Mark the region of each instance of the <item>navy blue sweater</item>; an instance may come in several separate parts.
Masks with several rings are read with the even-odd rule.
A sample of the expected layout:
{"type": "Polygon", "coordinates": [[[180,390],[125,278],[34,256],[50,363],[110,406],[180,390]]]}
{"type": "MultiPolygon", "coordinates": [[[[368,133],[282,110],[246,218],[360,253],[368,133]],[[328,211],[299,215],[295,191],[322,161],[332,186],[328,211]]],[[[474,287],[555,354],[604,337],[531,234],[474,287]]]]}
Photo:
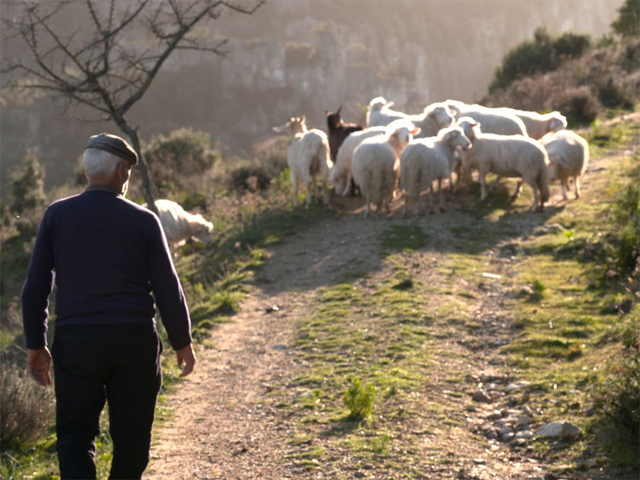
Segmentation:
{"type": "Polygon", "coordinates": [[[46,345],[48,299],[54,283],[56,287],[56,325],[127,323],[153,323],[156,303],[173,349],[181,349],[191,342],[190,319],[184,293],[172,262],[166,239],[157,216],[148,210],[126,199],[106,186],[91,186],[83,193],[54,202],[47,208],[40,225],[22,295],[23,318],[27,349],[37,349],[46,345]]]}

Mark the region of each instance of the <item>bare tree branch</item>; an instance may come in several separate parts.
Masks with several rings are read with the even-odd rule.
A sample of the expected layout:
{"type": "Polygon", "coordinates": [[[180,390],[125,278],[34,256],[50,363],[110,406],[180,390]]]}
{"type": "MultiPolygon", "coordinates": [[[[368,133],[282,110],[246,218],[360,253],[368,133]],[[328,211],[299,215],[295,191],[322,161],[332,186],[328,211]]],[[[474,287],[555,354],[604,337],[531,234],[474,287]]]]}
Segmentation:
{"type": "Polygon", "coordinates": [[[126,114],[145,94],[169,57],[177,50],[203,52],[224,55],[223,47],[228,41],[194,36],[194,29],[220,18],[223,10],[250,15],[264,4],[266,0],[249,0],[252,6],[246,7],[229,0],[127,0],[127,2],[95,0],[49,0],[45,2],[36,0],[22,4],[22,16],[15,19],[3,18],[4,38],[14,42],[20,40],[26,47],[30,58],[3,58],[2,73],[9,74],[9,81],[14,87],[48,92],[65,99],[65,112],[70,114],[74,106],[84,105],[105,119],[114,121],[123,132],[129,136],[141,159],[140,164],[147,203],[154,206],[153,195],[138,137],[138,129],[128,123],[126,114]],[[69,7],[84,8],[87,20],[71,33],[60,27],[59,19],[64,19],[69,7]],[[25,83],[22,79],[32,79],[33,83],[25,83]]]}

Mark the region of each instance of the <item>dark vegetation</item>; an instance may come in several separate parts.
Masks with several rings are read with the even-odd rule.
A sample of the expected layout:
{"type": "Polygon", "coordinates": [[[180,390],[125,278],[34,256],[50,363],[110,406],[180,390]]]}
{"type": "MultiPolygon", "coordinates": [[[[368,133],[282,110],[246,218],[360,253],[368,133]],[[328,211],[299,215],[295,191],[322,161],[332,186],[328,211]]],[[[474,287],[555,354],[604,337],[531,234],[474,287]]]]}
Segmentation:
{"type": "MultiPolygon", "coordinates": [[[[263,248],[328,212],[320,209],[304,212],[290,210],[290,189],[286,168],[286,140],[277,138],[256,146],[248,159],[235,158],[225,161],[207,134],[183,128],[168,135],[155,137],[142,146],[160,196],[180,201],[187,209],[198,209],[215,224],[217,238],[210,247],[188,242],[178,253],[177,266],[190,300],[196,338],[206,343],[209,331],[217,322],[226,321],[238,309],[247,283],[262,260],[263,248]]],[[[556,38],[539,29],[533,38],[507,54],[483,103],[538,110],[560,110],[570,118],[570,125],[586,124],[635,108],[640,93],[640,50],[638,0],[626,0],[610,37],[596,41],[584,36],[567,34],[556,38]]],[[[46,472],[54,468],[52,441],[52,394],[25,378],[23,341],[18,298],[38,225],[45,203],[82,190],[71,184],[48,191],[44,190],[45,171],[34,152],[28,152],[9,178],[10,198],[2,207],[2,254],[0,348],[0,385],[3,397],[0,412],[0,477],[21,479],[26,464],[42,478],[54,478],[46,472]]],[[[624,465],[638,465],[640,403],[640,166],[634,168],[602,222],[604,235],[586,239],[572,239],[552,252],[559,258],[572,257],[598,266],[592,288],[615,293],[618,300],[611,306],[621,320],[606,341],[611,353],[605,369],[593,382],[592,395],[600,413],[593,429],[609,430],[607,445],[613,452],[627,452],[616,457],[624,465]]],[[[370,413],[375,391],[355,378],[343,397],[353,419],[365,419],[370,413]]],[[[599,156],[633,140],[616,131],[595,125],[590,130],[589,141],[599,156]]],[[[303,62],[316,52],[299,46],[288,50],[291,62],[303,62]]],[[[130,198],[143,203],[142,189],[139,178],[132,183],[130,198]]],[[[400,279],[390,288],[397,293],[413,287],[411,279],[400,279]]],[[[545,296],[545,284],[534,280],[534,302],[545,296]]],[[[175,379],[177,369],[167,362],[168,388],[175,379]]],[[[635,162],[640,164],[636,149],[635,162]]]]}

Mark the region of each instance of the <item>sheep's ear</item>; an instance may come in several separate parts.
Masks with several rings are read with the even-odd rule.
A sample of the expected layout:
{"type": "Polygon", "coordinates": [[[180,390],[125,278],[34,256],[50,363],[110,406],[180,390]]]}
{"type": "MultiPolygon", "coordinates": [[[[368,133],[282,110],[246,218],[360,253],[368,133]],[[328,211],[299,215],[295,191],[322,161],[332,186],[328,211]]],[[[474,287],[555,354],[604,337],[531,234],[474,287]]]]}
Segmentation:
{"type": "Polygon", "coordinates": [[[387,102],[384,106],[386,107],[390,107],[394,105],[394,102],[392,101],[387,102]]]}
{"type": "Polygon", "coordinates": [[[337,111],[336,114],[340,114],[341,113],[342,105],[341,105],[337,111]]]}
{"type": "Polygon", "coordinates": [[[306,116],[304,115],[299,118],[299,119],[301,123],[304,123],[306,120],[306,116]]]}
{"type": "Polygon", "coordinates": [[[416,128],[410,131],[410,133],[414,136],[415,136],[419,134],[421,130],[421,128],[417,127],[416,128]]]}

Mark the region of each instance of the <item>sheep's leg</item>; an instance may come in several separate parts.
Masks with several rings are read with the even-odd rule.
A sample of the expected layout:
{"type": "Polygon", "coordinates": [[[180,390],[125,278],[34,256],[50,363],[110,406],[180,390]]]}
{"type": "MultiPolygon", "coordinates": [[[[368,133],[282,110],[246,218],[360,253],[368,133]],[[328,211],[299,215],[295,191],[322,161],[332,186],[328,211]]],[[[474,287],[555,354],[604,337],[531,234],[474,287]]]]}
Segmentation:
{"type": "Polygon", "coordinates": [[[350,172],[349,172],[347,176],[345,187],[344,191],[342,192],[342,196],[346,196],[349,194],[351,187],[352,176],[350,172]]]}
{"type": "Polygon", "coordinates": [[[531,211],[535,212],[536,211],[542,211],[543,207],[541,201],[542,198],[541,191],[539,196],[538,192],[538,188],[535,181],[530,181],[532,182],[527,181],[527,184],[532,188],[534,196],[534,200],[531,209],[531,211]],[[540,200],[540,206],[539,203],[539,198],[540,200]]]}
{"type": "Polygon", "coordinates": [[[487,196],[486,177],[486,173],[481,171],[479,173],[479,181],[481,188],[481,196],[480,201],[484,201],[485,200],[487,196]]]}
{"type": "Polygon", "coordinates": [[[520,196],[523,182],[522,180],[518,180],[515,192],[514,193],[512,198],[515,199],[516,199],[520,196]]]}
{"type": "Polygon", "coordinates": [[[565,201],[568,200],[568,194],[567,192],[569,188],[568,182],[569,184],[569,178],[568,176],[561,179],[562,189],[563,197],[565,201]]]}
{"type": "Polygon", "coordinates": [[[497,187],[503,176],[497,175],[496,179],[493,181],[489,188],[490,192],[491,191],[497,187]]]}
{"type": "Polygon", "coordinates": [[[364,215],[365,218],[369,216],[370,212],[370,204],[368,196],[365,197],[366,205],[364,215]]]}
{"type": "Polygon", "coordinates": [[[442,179],[438,179],[438,183],[440,210],[441,212],[445,212],[446,211],[444,206],[442,186],[442,179]]]}
{"type": "Polygon", "coordinates": [[[329,190],[327,182],[323,179],[322,182],[323,197],[324,201],[324,205],[327,206],[329,205],[329,190]]]}
{"type": "Polygon", "coordinates": [[[409,196],[407,192],[405,192],[404,195],[403,213],[403,217],[406,218],[407,216],[408,206],[409,196]]]}
{"type": "Polygon", "coordinates": [[[307,181],[306,183],[307,188],[306,197],[305,207],[307,210],[310,206],[312,199],[312,186],[311,181],[307,181]]]}
{"type": "Polygon", "coordinates": [[[580,180],[579,176],[576,176],[575,179],[575,196],[576,198],[580,198],[581,197],[580,180]]]}
{"type": "Polygon", "coordinates": [[[320,197],[319,194],[319,190],[318,181],[317,179],[314,175],[312,178],[312,182],[313,196],[312,201],[316,203],[319,202],[320,197]]]}
{"type": "Polygon", "coordinates": [[[429,201],[428,202],[428,212],[430,213],[434,213],[434,202],[433,198],[434,194],[433,182],[430,182],[429,187],[428,193],[427,193],[429,201]]]}
{"type": "Polygon", "coordinates": [[[415,216],[419,215],[420,211],[420,205],[421,197],[419,192],[418,191],[418,196],[414,198],[413,213],[414,217],[415,216]]]}
{"type": "Polygon", "coordinates": [[[459,160],[455,165],[450,175],[450,186],[453,193],[457,193],[461,186],[461,179],[463,175],[463,169],[462,164],[459,160]],[[456,176],[455,184],[453,183],[452,176],[455,172],[456,176]]]}
{"type": "Polygon", "coordinates": [[[292,173],[290,176],[293,186],[293,206],[295,209],[298,205],[298,182],[296,176],[292,173]]]}

